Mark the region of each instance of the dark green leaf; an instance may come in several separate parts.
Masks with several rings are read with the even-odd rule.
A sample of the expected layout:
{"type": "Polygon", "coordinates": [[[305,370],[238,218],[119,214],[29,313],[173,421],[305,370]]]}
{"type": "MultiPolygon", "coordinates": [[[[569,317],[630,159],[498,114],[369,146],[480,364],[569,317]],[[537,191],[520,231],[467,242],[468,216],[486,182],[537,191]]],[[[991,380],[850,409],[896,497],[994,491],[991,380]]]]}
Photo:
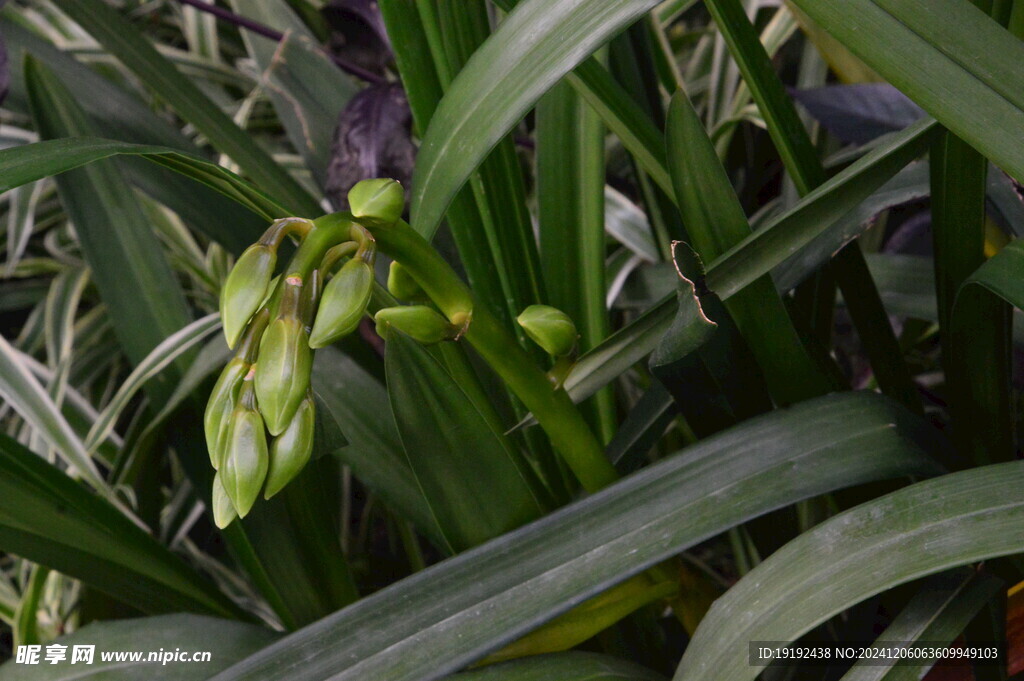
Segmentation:
{"type": "Polygon", "coordinates": [[[35,665],[17,664],[12,660],[0,668],[0,677],[6,681],[133,681],[144,678],[154,681],[193,681],[215,673],[272,642],[277,637],[274,633],[256,626],[193,615],[166,615],[161,616],[89,624],[69,635],[58,638],[53,643],[67,646],[65,661],[54,665],[43,663],[35,665]],[[75,645],[95,646],[93,663],[71,662],[75,645]],[[143,660],[134,662],[123,660],[101,661],[101,653],[123,653],[140,652],[143,660]],[[180,652],[188,657],[187,661],[156,658],[148,660],[150,652],[155,654],[180,652]],[[192,662],[191,656],[198,652],[210,653],[209,660],[192,662]]]}
{"type": "Polygon", "coordinates": [[[1024,462],[1019,461],[969,470],[922,482],[864,504],[828,520],[784,546],[748,574],[715,603],[689,645],[675,677],[676,681],[753,680],[762,669],[749,665],[745,655],[736,653],[757,640],[791,641],[832,616],[881,591],[928,574],[990,558],[1024,551],[1024,535],[1019,531],[1024,519],[1024,497],[1019,493],[1024,482],[1024,462]]]}
{"type": "Polygon", "coordinates": [[[542,503],[534,491],[528,464],[507,439],[477,408],[455,380],[425,348],[403,334],[393,330],[388,335],[386,347],[386,369],[391,405],[409,464],[450,549],[459,552],[513,529],[539,516],[543,511],[542,503]]]}
{"type": "Polygon", "coordinates": [[[548,517],[414,575],[287,638],[219,675],[217,681],[276,679],[286,676],[294,681],[386,678],[390,681],[431,681],[458,669],[513,640],[612,585],[638,573],[677,552],[769,510],[839,487],[873,480],[935,470],[923,452],[936,446],[932,429],[883,397],[857,392],[814,400],[746,422],[658,463],[548,517]]]}
{"type": "Polygon", "coordinates": [[[240,612],[209,580],[202,577],[108,503],[93,494],[52,465],[7,437],[0,435],[0,549],[52,568],[97,588],[145,612],[156,613],[181,610],[237,617],[240,612]]]}

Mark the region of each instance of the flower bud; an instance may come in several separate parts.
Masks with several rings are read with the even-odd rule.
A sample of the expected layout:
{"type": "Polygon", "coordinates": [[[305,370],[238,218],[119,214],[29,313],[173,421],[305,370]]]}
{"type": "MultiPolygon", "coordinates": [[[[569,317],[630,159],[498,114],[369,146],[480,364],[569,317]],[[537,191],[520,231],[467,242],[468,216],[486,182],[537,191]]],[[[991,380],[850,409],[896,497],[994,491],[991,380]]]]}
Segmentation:
{"type": "Polygon", "coordinates": [[[406,268],[397,261],[392,261],[390,265],[387,286],[388,291],[394,296],[400,300],[408,301],[427,300],[427,295],[420,286],[410,274],[406,268]]]}
{"type": "Polygon", "coordinates": [[[242,254],[229,274],[223,288],[220,303],[220,310],[223,327],[228,346],[232,348],[236,345],[250,319],[265,298],[276,263],[276,250],[268,245],[258,243],[251,246],[242,254]]]}
{"type": "Polygon", "coordinates": [[[204,415],[204,429],[210,459],[214,469],[219,469],[224,459],[224,441],[230,422],[230,417],[235,407],[240,386],[251,365],[241,357],[235,357],[227,363],[212,391],[204,415]]]}
{"type": "Polygon", "coordinates": [[[302,470],[309,460],[312,452],[315,426],[315,407],[312,395],[308,395],[301,403],[291,422],[283,433],[275,439],[271,445],[268,471],[264,494],[264,499],[269,499],[288,484],[302,470]]]}
{"type": "Polygon", "coordinates": [[[395,180],[384,178],[362,180],[351,188],[348,194],[348,200],[351,213],[358,218],[369,218],[385,224],[391,224],[400,219],[404,208],[404,191],[401,185],[395,180]]]}
{"type": "Polygon", "coordinates": [[[453,326],[440,314],[430,307],[417,305],[384,308],[378,311],[375,316],[378,334],[386,338],[386,327],[391,326],[423,344],[435,344],[452,336],[453,326]]]}
{"type": "Polygon", "coordinates": [[[231,417],[231,425],[226,438],[226,448],[224,461],[219,473],[225,490],[239,516],[244,517],[248,513],[258,496],[266,477],[268,466],[268,445],[262,417],[256,409],[251,387],[243,386],[239,403],[231,417]]]}
{"type": "Polygon", "coordinates": [[[225,490],[221,477],[221,473],[217,473],[214,477],[212,488],[212,508],[214,521],[218,528],[224,529],[239,516],[225,490]]]}
{"type": "Polygon", "coordinates": [[[271,433],[276,436],[285,430],[305,396],[309,387],[312,362],[312,353],[306,328],[298,317],[298,302],[302,294],[302,281],[290,276],[286,282],[286,291],[282,298],[281,316],[270,324],[264,333],[261,341],[255,375],[255,391],[260,410],[271,433]]]}
{"type": "Polygon", "coordinates": [[[530,305],[517,317],[517,321],[524,330],[529,338],[550,354],[559,357],[570,354],[575,348],[578,335],[575,325],[569,316],[556,308],[545,305],[530,305]]]}
{"type": "Polygon", "coordinates": [[[355,330],[365,312],[370,299],[374,279],[372,267],[363,258],[355,257],[344,264],[328,283],[324,290],[309,339],[309,346],[314,349],[324,347],[333,343],[355,330]]]}

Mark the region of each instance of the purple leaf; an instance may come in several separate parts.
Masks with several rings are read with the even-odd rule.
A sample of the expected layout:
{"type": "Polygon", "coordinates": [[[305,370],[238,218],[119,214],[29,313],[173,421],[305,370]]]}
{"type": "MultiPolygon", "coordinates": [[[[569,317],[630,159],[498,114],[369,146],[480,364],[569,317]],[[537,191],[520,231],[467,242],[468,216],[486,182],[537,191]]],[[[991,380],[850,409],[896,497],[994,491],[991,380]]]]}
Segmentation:
{"type": "Polygon", "coordinates": [[[886,83],[858,84],[828,86],[811,90],[791,91],[791,95],[828,131],[843,142],[858,144],[863,144],[881,135],[903,129],[924,116],[924,111],[893,86],[886,83]]]}
{"type": "Polygon", "coordinates": [[[399,181],[408,188],[415,160],[416,150],[411,138],[411,114],[403,89],[398,84],[380,84],[368,87],[353,97],[340,115],[333,144],[326,182],[326,194],[333,204],[341,209],[347,207],[346,197],[350,188],[360,180],[386,176],[399,181]]]}

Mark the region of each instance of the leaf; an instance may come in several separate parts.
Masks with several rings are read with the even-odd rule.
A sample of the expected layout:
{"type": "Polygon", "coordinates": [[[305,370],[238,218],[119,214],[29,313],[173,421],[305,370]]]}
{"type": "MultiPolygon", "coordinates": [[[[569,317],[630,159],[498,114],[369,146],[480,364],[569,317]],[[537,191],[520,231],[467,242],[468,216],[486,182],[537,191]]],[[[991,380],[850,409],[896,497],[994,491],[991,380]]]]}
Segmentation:
{"type": "Polygon", "coordinates": [[[323,186],[330,157],[331,138],[339,113],[358,91],[356,84],[325,55],[314,35],[299,18],[285,0],[258,3],[252,0],[232,0],[231,5],[237,14],[264,25],[285,32],[284,38],[279,42],[249,31],[241,31],[247,50],[262,71],[266,90],[290,142],[299,153],[319,184],[323,186]]]}
{"type": "Polygon", "coordinates": [[[827,131],[844,143],[864,144],[882,135],[904,129],[926,115],[924,111],[889,83],[860,83],[855,84],[827,86],[809,90],[792,90],[791,94],[827,131]]]}
{"type": "Polygon", "coordinates": [[[46,177],[59,174],[101,160],[119,155],[138,155],[209,186],[270,221],[279,217],[290,217],[288,211],[247,182],[227,169],[199,158],[165,147],[133,144],[84,136],[77,136],[51,140],[0,150],[0,192],[46,177]]]}
{"type": "Polygon", "coordinates": [[[316,393],[349,439],[351,443],[333,454],[351,468],[358,479],[383,500],[388,507],[412,523],[419,531],[438,545],[444,545],[443,536],[407,461],[396,427],[385,387],[352,359],[332,347],[317,350],[314,360],[313,383],[316,393]]]}
{"type": "Polygon", "coordinates": [[[522,0],[494,33],[476,52],[456,78],[439,105],[424,136],[413,180],[412,225],[422,236],[432,237],[452,199],[487,154],[550,87],[618,31],[634,21],[657,4],[655,0],[565,0],[554,3],[547,0],[522,0]]]}
{"type": "MultiPolygon", "coordinates": [[[[820,265],[828,255],[845,243],[844,232],[828,231],[831,226],[870,196],[912,160],[923,153],[935,132],[934,123],[922,122],[893,137],[806,196],[791,210],[771,220],[707,267],[707,287],[724,300],[810,244],[823,261],[807,262],[808,272],[820,265]],[[814,242],[818,235],[827,231],[838,239],[830,252],[824,242],[814,242]]],[[[608,383],[651,352],[670,324],[674,310],[673,297],[669,296],[659,302],[632,323],[619,330],[594,349],[580,357],[565,381],[565,386],[575,402],[584,399],[608,383]]],[[[792,276],[799,281],[804,273],[799,272],[792,276]]]]}
{"type": "Polygon", "coordinates": [[[0,335],[0,395],[58,454],[64,462],[95,489],[108,496],[113,497],[113,492],[102,477],[80,439],[62,415],[51,398],[21,360],[20,354],[4,337],[0,335]]]}
{"type": "Polygon", "coordinates": [[[242,612],[208,580],[196,572],[107,502],[93,494],[52,465],[6,436],[0,436],[0,549],[78,579],[144,612],[155,613],[179,610],[238,617],[242,612]]]}
{"type": "Polygon", "coordinates": [[[143,385],[157,375],[165,368],[207,337],[213,332],[221,329],[218,313],[212,313],[189,324],[169,336],[150,352],[120,384],[116,392],[96,419],[85,441],[86,450],[93,452],[109,436],[122,412],[143,385]]]}
{"type": "MultiPolygon", "coordinates": [[[[608,336],[610,324],[605,300],[607,288],[604,264],[606,246],[604,213],[605,177],[604,129],[599,118],[567,83],[560,83],[541,98],[536,110],[536,193],[538,204],[538,235],[540,258],[548,303],[566,313],[573,321],[579,333],[578,347],[584,352],[608,336]]],[[[611,437],[615,427],[613,393],[609,389],[599,394],[585,412],[602,442],[611,437]]]]}
{"type": "Polygon", "coordinates": [[[57,5],[150,87],[159,92],[162,99],[172,106],[180,116],[191,123],[221,151],[231,157],[258,186],[280,199],[296,214],[311,217],[321,214],[318,203],[282,168],[193,83],[156,50],[141,33],[117,12],[101,0],[57,0],[57,5]]]}
{"type": "Polygon", "coordinates": [[[217,681],[289,678],[296,681],[386,678],[390,681],[432,681],[484,656],[614,584],[632,576],[682,550],[763,512],[842,486],[935,469],[922,452],[933,447],[933,430],[883,397],[858,392],[813,400],[752,420],[695,445],[536,522],[434,566],[381,591],[290,636],[217,676],[217,681]]]}
{"type": "Polygon", "coordinates": [[[360,180],[385,177],[394,179],[408,187],[415,162],[416,150],[411,139],[411,113],[402,86],[395,84],[379,84],[367,87],[354,96],[341,112],[332,144],[325,185],[326,191],[333,204],[341,209],[348,209],[347,193],[360,180]]]}
{"type": "MultiPolygon", "coordinates": [[[[7,12],[0,15],[0,25],[11,48],[13,82],[7,106],[27,114],[28,108],[21,58],[23,54],[30,54],[48,66],[68,88],[101,135],[132,143],[160,145],[193,154],[200,154],[199,149],[169,121],[164,119],[138,98],[17,24],[7,12]]],[[[174,173],[142,161],[125,159],[127,177],[144,191],[179,214],[186,222],[234,252],[239,253],[259,236],[265,228],[264,220],[212,190],[197,186],[174,173]]]]}
{"type": "Polygon", "coordinates": [[[947,384],[954,392],[949,395],[951,412],[954,419],[954,439],[963,447],[963,451],[979,462],[995,462],[1012,459],[1014,455],[1013,427],[1014,413],[1011,383],[1012,308],[1024,309],[1024,281],[1020,275],[1024,266],[1024,240],[1017,239],[1006,246],[969,276],[960,287],[954,300],[949,321],[948,347],[951,356],[947,371],[947,384]]]}
{"type": "MultiPolygon", "coordinates": [[[[703,262],[712,262],[752,233],[738,198],[697,113],[684,92],[678,91],[671,101],[666,126],[666,141],[676,200],[691,243],[703,262]]],[[[767,273],[753,281],[724,302],[762,371],[769,390],[777,403],[788,404],[828,392],[832,387],[805,350],[786,309],[767,273]]]]}
{"type": "MultiPolygon", "coordinates": [[[[974,617],[1004,586],[1001,580],[990,575],[978,573],[968,568],[938,575],[924,583],[918,593],[876,640],[875,646],[899,646],[918,641],[947,644],[953,641],[967,626],[974,617]]],[[[859,659],[840,681],[918,681],[935,660],[926,659],[916,663],[905,661],[899,664],[880,664],[877,660],[859,659]]]]}
{"type": "Polygon", "coordinates": [[[649,670],[616,657],[584,652],[567,652],[532,657],[494,665],[453,676],[453,681],[663,681],[663,677],[649,670]]]}
{"type": "Polygon", "coordinates": [[[652,229],[644,212],[624,195],[606,184],[604,192],[605,228],[609,235],[647,262],[658,262],[660,255],[653,234],[652,229]]]}
{"type": "Polygon", "coordinates": [[[1024,519],[1024,497],[1019,493],[1024,481],[1024,461],[967,470],[916,484],[861,505],[832,518],[794,539],[751,571],[716,602],[693,637],[674,678],[678,681],[754,680],[762,669],[749,665],[745,655],[736,652],[759,640],[792,641],[832,616],[881,591],[942,570],[1024,550],[1024,536],[1019,530],[1024,519]]]}
{"type": "Polygon", "coordinates": [[[6,42],[2,33],[0,33],[0,104],[5,100],[9,91],[11,78],[6,42]]]}
{"type": "MultiPolygon", "coordinates": [[[[92,278],[106,307],[117,338],[130,362],[137,365],[165,338],[191,321],[185,297],[141,208],[118,169],[109,163],[105,165],[92,165],[61,175],[56,180],[61,201],[75,228],[75,235],[92,273],[92,278]]],[[[34,122],[42,138],[51,138],[90,134],[89,123],[67,90],[52,72],[29,57],[25,62],[25,76],[34,122]]],[[[168,397],[172,388],[169,381],[184,371],[181,363],[147,387],[160,403],[168,397]]]]}
{"type": "Polygon", "coordinates": [[[253,625],[194,615],[176,614],[142,618],[90,623],[71,634],[57,638],[52,643],[67,646],[66,661],[53,665],[44,663],[36,665],[18,664],[12,659],[0,668],[0,679],[7,681],[73,681],[100,679],[104,681],[132,681],[143,678],[159,681],[191,681],[217,672],[275,640],[275,633],[253,625]],[[95,646],[92,664],[72,663],[75,645],[95,646]],[[142,661],[102,661],[101,653],[124,653],[129,651],[142,653],[142,661]],[[180,651],[189,661],[162,662],[160,657],[148,662],[150,652],[159,655],[165,651],[169,654],[180,651]],[[192,662],[191,655],[197,652],[210,653],[209,660],[198,663],[192,662]]]}
{"type": "Polygon", "coordinates": [[[518,527],[542,515],[544,508],[534,489],[533,474],[526,462],[502,433],[479,411],[456,381],[423,346],[393,329],[387,337],[385,360],[390,401],[408,462],[450,549],[459,552],[518,527]]]}
{"type": "Polygon", "coordinates": [[[946,127],[977,149],[1019,181],[1024,180],[1024,151],[1017,145],[1006,144],[1006,139],[1015,139],[1024,127],[1024,74],[1015,66],[1024,60],[1024,45],[975,6],[962,0],[855,0],[839,3],[827,0],[790,0],[796,6],[946,127]]]}

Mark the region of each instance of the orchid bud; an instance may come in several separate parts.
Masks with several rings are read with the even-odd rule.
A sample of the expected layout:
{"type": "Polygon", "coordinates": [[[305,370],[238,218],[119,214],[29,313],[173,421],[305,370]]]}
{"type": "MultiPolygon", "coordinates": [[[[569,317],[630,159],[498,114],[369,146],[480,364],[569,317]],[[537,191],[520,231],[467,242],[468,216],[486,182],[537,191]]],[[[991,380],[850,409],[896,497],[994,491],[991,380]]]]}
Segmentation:
{"type": "Polygon", "coordinates": [[[282,297],[280,316],[269,325],[264,333],[260,344],[255,376],[255,390],[260,410],[272,435],[277,436],[286,429],[309,388],[312,363],[312,352],[309,345],[309,336],[298,314],[302,292],[302,281],[299,277],[291,276],[285,280],[285,291],[282,297]]]}
{"type": "Polygon", "coordinates": [[[530,305],[517,317],[517,321],[529,338],[551,355],[558,357],[569,355],[575,349],[578,336],[576,328],[571,318],[559,309],[545,305],[530,305]]]}
{"type": "Polygon", "coordinates": [[[214,476],[212,488],[212,508],[214,520],[217,527],[221,529],[225,528],[238,517],[237,512],[234,507],[231,500],[228,496],[223,484],[220,472],[214,476]]]}
{"type": "Polygon", "coordinates": [[[451,337],[453,333],[453,327],[444,317],[430,307],[418,305],[383,308],[378,311],[375,316],[378,334],[386,338],[386,326],[391,326],[423,344],[434,344],[451,337]]]}
{"type": "Polygon", "coordinates": [[[427,300],[428,298],[425,292],[411,275],[406,268],[397,261],[391,261],[387,282],[387,288],[389,292],[399,300],[410,301],[427,300]]]}
{"type": "Polygon", "coordinates": [[[220,303],[220,310],[223,327],[228,346],[234,348],[251,318],[265,298],[271,281],[276,263],[276,251],[272,246],[260,243],[251,246],[242,254],[229,274],[223,288],[220,303]]]}
{"type": "Polygon", "coordinates": [[[356,257],[346,262],[328,283],[324,290],[309,339],[309,346],[314,349],[324,347],[333,343],[355,330],[365,312],[370,299],[374,279],[372,267],[362,257],[356,257]]]}
{"type": "Polygon", "coordinates": [[[234,410],[240,386],[244,378],[250,369],[250,364],[242,357],[235,357],[227,363],[212,391],[204,415],[204,426],[206,441],[211,462],[214,468],[219,470],[224,458],[224,442],[230,423],[230,417],[234,410]]]}
{"type": "Polygon", "coordinates": [[[392,224],[401,218],[405,203],[403,187],[396,180],[384,178],[362,180],[350,189],[347,197],[351,213],[358,218],[368,218],[384,224],[392,224]]]}
{"type": "Polygon", "coordinates": [[[315,426],[315,406],[311,393],[301,402],[291,422],[282,434],[275,439],[271,445],[268,470],[264,494],[264,499],[269,499],[288,484],[305,466],[311,457],[315,426]]]}
{"type": "Polygon", "coordinates": [[[252,386],[248,377],[242,389],[238,404],[231,416],[231,425],[227,435],[224,461],[219,473],[225,490],[239,516],[245,517],[255,502],[264,483],[268,467],[268,448],[263,419],[256,407],[252,386]]]}

